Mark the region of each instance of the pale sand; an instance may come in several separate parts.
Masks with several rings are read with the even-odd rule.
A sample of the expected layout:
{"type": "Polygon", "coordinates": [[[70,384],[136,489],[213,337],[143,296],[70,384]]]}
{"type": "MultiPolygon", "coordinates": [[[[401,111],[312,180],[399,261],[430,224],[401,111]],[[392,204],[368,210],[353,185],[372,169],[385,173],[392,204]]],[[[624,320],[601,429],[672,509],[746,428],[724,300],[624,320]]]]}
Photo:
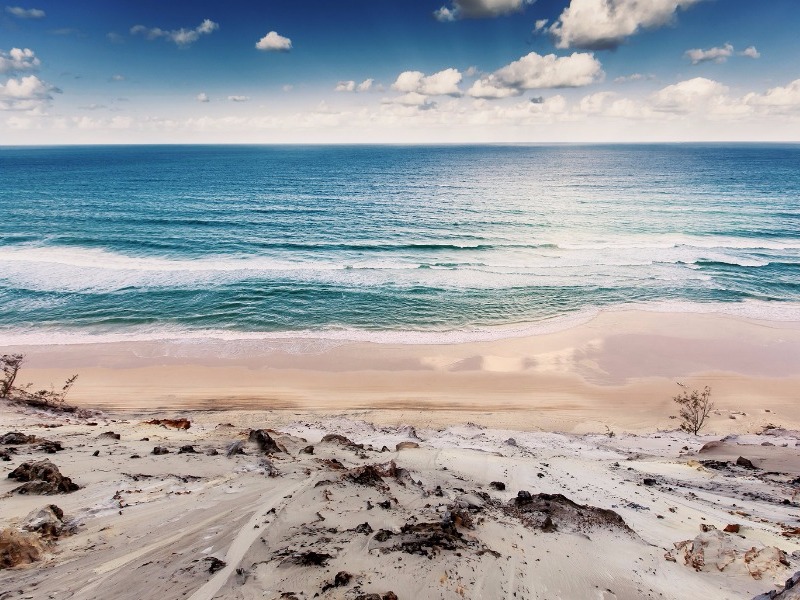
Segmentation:
{"type": "Polygon", "coordinates": [[[0,571],[0,598],[70,600],[287,599],[355,600],[360,594],[394,592],[399,600],[626,600],[747,599],[776,588],[800,566],[798,485],[800,432],[781,430],[733,437],[708,454],[698,450],[709,439],[674,432],[640,435],[573,435],[491,429],[466,425],[438,429],[379,427],[348,418],[325,418],[278,425],[278,413],[235,411],[222,413],[184,411],[194,422],[189,430],[179,431],[142,423],[143,416],[129,412],[97,415],[90,419],[48,415],[0,403],[0,420],[6,428],[63,442],[65,449],[49,456],[35,445],[19,445],[10,462],[0,462],[0,528],[21,528],[28,513],[56,503],[76,530],[53,544],[37,564],[0,571]],[[19,484],[4,476],[20,463],[46,457],[82,488],[67,495],[23,496],[11,492],[19,484]],[[571,516],[552,511],[553,526],[547,527],[544,517],[563,501],[545,499],[546,510],[529,523],[520,518],[513,501],[519,491],[563,495],[579,504],[616,511],[624,525],[588,507],[571,516]],[[289,451],[266,457],[246,439],[252,426],[280,428],[273,437],[289,451]],[[363,482],[348,480],[346,469],[385,464],[393,460],[405,473],[363,482]],[[696,461],[748,455],[760,469],[703,467],[696,461]],[[326,433],[337,433],[365,446],[363,451],[320,439],[326,433]],[[325,565],[297,564],[298,554],[310,551],[326,555],[325,565]],[[247,455],[224,456],[227,444],[242,439],[247,455]],[[324,589],[341,570],[352,578],[339,587],[324,589]],[[675,544],[694,539],[696,552],[690,557],[675,544]],[[218,572],[209,573],[210,556],[227,563],[218,572]],[[454,510],[461,512],[454,529],[442,527],[454,510]],[[421,447],[395,451],[396,443],[411,440],[421,447]],[[739,535],[719,531],[732,522],[740,525],[739,535]],[[177,454],[184,444],[192,444],[198,454],[177,454]],[[155,445],[169,447],[169,455],[150,454],[155,445]],[[118,441],[98,435],[111,430],[121,435],[118,441]],[[299,452],[313,443],[314,455],[299,452]],[[505,483],[505,490],[494,489],[492,481],[505,483]]]}
{"type": "Polygon", "coordinates": [[[58,383],[74,372],[81,374],[69,400],[80,405],[109,409],[264,409],[276,411],[275,418],[285,423],[297,414],[353,412],[372,422],[436,426],[473,420],[488,426],[575,432],[604,431],[606,426],[618,431],[651,431],[657,428],[674,428],[672,396],[678,391],[677,380],[693,387],[711,386],[718,410],[708,430],[721,433],[751,431],[775,419],[790,427],[800,427],[800,323],[751,321],[713,314],[633,312],[604,312],[589,322],[557,333],[484,342],[443,345],[412,345],[293,340],[267,342],[207,340],[109,343],[0,348],[1,352],[20,351],[28,356],[23,378],[41,388],[58,383]]]}

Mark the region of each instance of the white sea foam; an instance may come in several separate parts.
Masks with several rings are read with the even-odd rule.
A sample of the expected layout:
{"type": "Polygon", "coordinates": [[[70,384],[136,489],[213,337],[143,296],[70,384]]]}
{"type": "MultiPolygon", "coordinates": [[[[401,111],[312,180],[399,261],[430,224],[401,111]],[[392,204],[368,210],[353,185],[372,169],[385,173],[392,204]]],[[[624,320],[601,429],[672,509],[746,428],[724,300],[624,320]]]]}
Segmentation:
{"type": "MultiPolygon", "coordinates": [[[[197,289],[210,285],[233,283],[254,278],[277,279],[347,285],[427,285],[443,287],[497,289],[530,285],[570,286],[585,284],[607,286],[637,278],[667,281],[706,279],[705,275],[691,274],[698,263],[716,263],[747,267],[764,267],[774,258],[742,250],[744,242],[733,238],[715,238],[716,242],[702,240],[695,245],[647,243],[647,238],[625,246],[620,240],[603,245],[570,244],[526,247],[495,247],[478,255],[450,249],[427,256],[409,249],[381,259],[368,252],[353,253],[327,252],[312,260],[294,260],[288,252],[271,256],[221,256],[190,259],[127,255],[98,249],[20,246],[0,248],[0,279],[12,287],[37,291],[108,292],[129,288],[174,287],[197,289]]],[[[780,255],[775,260],[800,260],[794,246],[785,241],[781,247],[788,256],[780,255]]],[[[753,241],[753,248],[763,246],[753,241]]],[[[779,244],[773,243],[775,254],[779,244]]]]}
{"type": "Polygon", "coordinates": [[[268,351],[274,349],[303,354],[320,352],[335,346],[348,343],[369,343],[403,345],[440,345],[481,342],[542,335],[560,332],[587,323],[602,313],[617,313],[631,311],[668,313],[714,314],[767,322],[800,324],[800,303],[768,302],[751,300],[738,303],[701,303],[674,301],[622,304],[604,308],[588,307],[578,312],[534,322],[482,327],[471,327],[455,330],[388,330],[332,329],[266,332],[176,328],[164,327],[121,330],[64,329],[44,328],[0,330],[0,347],[39,346],[144,342],[165,342],[171,346],[173,355],[191,355],[196,350],[206,352],[212,347],[226,355],[243,354],[254,351],[268,351]]]}

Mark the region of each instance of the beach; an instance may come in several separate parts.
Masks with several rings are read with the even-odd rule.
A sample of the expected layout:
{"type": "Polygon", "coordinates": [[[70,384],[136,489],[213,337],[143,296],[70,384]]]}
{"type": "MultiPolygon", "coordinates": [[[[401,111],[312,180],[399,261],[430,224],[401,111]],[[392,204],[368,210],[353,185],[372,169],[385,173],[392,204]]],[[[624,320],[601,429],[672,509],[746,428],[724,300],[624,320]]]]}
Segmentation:
{"type": "Polygon", "coordinates": [[[328,414],[357,411],[373,422],[437,426],[463,422],[478,414],[483,425],[521,429],[583,433],[604,431],[606,426],[619,431],[646,431],[675,427],[672,397],[680,391],[678,382],[692,388],[710,387],[720,416],[709,425],[721,433],[746,431],[779,417],[785,426],[800,426],[800,323],[756,321],[716,314],[622,311],[602,313],[580,324],[537,335],[458,344],[384,344],[325,339],[211,340],[164,340],[5,347],[2,352],[26,354],[25,376],[37,390],[80,374],[69,400],[79,406],[118,410],[268,410],[281,419],[304,413],[328,414]]]}

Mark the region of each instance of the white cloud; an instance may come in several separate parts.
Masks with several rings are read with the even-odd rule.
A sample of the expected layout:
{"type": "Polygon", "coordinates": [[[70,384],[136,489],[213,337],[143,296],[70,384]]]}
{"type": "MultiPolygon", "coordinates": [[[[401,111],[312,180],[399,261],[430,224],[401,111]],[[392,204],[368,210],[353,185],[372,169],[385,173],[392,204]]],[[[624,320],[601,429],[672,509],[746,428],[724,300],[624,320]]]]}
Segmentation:
{"type": "Polygon", "coordinates": [[[266,51],[271,51],[286,52],[292,49],[292,42],[289,38],[282,36],[275,31],[270,31],[256,43],[255,47],[259,50],[266,51]]]}
{"type": "Polygon", "coordinates": [[[23,49],[17,48],[13,48],[7,53],[0,50],[0,73],[7,73],[27,71],[36,69],[40,65],[40,61],[35,55],[34,51],[27,48],[23,49]]]}
{"type": "Polygon", "coordinates": [[[5,10],[8,14],[21,19],[39,19],[43,18],[47,15],[44,10],[34,8],[28,9],[20,7],[15,7],[7,6],[5,10]]]}
{"type": "Polygon", "coordinates": [[[0,84],[0,110],[39,111],[52,99],[52,93],[60,93],[60,90],[44,82],[34,75],[30,75],[16,79],[11,77],[5,84],[0,84]]]}
{"type": "Polygon", "coordinates": [[[695,65],[705,62],[725,63],[734,52],[734,48],[731,44],[727,43],[721,47],[714,47],[707,49],[690,49],[685,52],[685,56],[695,65]]]}
{"type": "Polygon", "coordinates": [[[356,82],[352,80],[344,81],[339,81],[333,91],[340,92],[355,92],[362,93],[370,91],[374,83],[374,79],[366,79],[360,83],[356,84],[356,82]]]}
{"type": "Polygon", "coordinates": [[[246,102],[250,100],[250,96],[240,95],[229,95],[227,99],[232,102],[238,102],[236,103],[246,102]]]}
{"type": "Polygon", "coordinates": [[[553,54],[542,56],[533,52],[475,82],[467,94],[477,98],[502,98],[522,94],[525,90],[555,88],[583,87],[600,80],[604,77],[601,64],[591,53],[574,53],[570,56],[558,57],[553,54]]]}
{"type": "Polygon", "coordinates": [[[623,43],[626,38],[635,34],[641,30],[660,27],[671,23],[679,9],[686,9],[702,0],[572,0],[549,30],[555,39],[557,48],[612,49],[623,43]]]}
{"type": "Polygon", "coordinates": [[[644,74],[638,73],[634,73],[626,76],[621,76],[614,78],[613,82],[617,84],[639,81],[646,79],[651,79],[654,77],[651,75],[645,76],[644,74]]]}
{"type": "Polygon", "coordinates": [[[543,31],[544,31],[546,26],[549,21],[548,19],[540,19],[535,21],[535,23],[533,31],[535,33],[539,33],[543,31]]]}
{"type": "Polygon", "coordinates": [[[755,46],[751,46],[738,53],[741,56],[756,59],[760,58],[761,56],[760,52],[756,48],[755,46]]]}
{"type": "Polygon", "coordinates": [[[452,0],[451,7],[443,6],[433,13],[435,18],[440,21],[452,21],[462,18],[489,18],[509,14],[520,11],[527,5],[533,4],[536,0],[452,0]]]}
{"type": "Polygon", "coordinates": [[[209,19],[205,19],[200,25],[192,29],[164,30],[157,28],[149,28],[142,25],[136,25],[129,30],[132,35],[142,35],[151,40],[163,38],[173,42],[180,47],[187,47],[199,39],[201,35],[207,35],[218,29],[219,25],[209,19]]]}
{"type": "Polygon", "coordinates": [[[210,98],[209,97],[205,92],[200,92],[196,97],[197,102],[206,103],[210,102],[210,98]]]}
{"type": "Polygon", "coordinates": [[[356,87],[355,81],[351,80],[347,81],[339,81],[335,87],[333,91],[340,92],[354,92],[356,87]]]}
{"type": "Polygon", "coordinates": [[[752,93],[745,95],[743,102],[749,106],[763,110],[780,114],[788,112],[800,112],[800,79],[793,81],[785,86],[774,87],[762,94],[752,93]]]}
{"type": "Polygon", "coordinates": [[[655,110],[672,113],[688,113],[695,109],[702,103],[711,98],[720,97],[727,93],[728,88],[719,82],[701,77],[691,79],[670,85],[654,93],[651,98],[651,102],[655,110]]]}
{"type": "Polygon", "coordinates": [[[441,95],[460,96],[462,93],[458,86],[462,79],[462,75],[457,69],[449,68],[427,76],[419,71],[406,71],[400,74],[391,88],[402,93],[416,93],[425,96],[434,96],[441,95]]]}

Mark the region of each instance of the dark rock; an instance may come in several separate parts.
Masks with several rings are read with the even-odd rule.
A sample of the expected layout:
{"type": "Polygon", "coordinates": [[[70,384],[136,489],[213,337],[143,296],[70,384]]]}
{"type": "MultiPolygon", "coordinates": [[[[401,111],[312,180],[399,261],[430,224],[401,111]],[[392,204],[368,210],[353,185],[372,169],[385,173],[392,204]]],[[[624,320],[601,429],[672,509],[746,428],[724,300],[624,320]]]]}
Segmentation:
{"type": "Polygon", "coordinates": [[[325,566],[332,557],[330,554],[324,553],[320,553],[313,551],[305,551],[294,555],[291,557],[292,561],[301,566],[325,566]]]}
{"type": "Polygon", "coordinates": [[[378,594],[374,593],[371,593],[367,594],[363,594],[356,596],[355,600],[382,600],[381,596],[378,594]]]}
{"type": "Polygon", "coordinates": [[[21,464],[7,476],[21,482],[27,482],[34,485],[23,485],[12,491],[23,494],[31,493],[40,494],[69,493],[76,490],[80,487],[73,483],[70,478],[64,477],[53,463],[47,460],[21,464]]]}
{"type": "Polygon", "coordinates": [[[398,477],[398,470],[394,461],[382,464],[367,465],[349,470],[342,478],[360,485],[385,488],[384,478],[393,477],[398,477]]]}
{"type": "Polygon", "coordinates": [[[507,438],[509,439],[505,440],[505,444],[510,446],[515,447],[518,445],[515,439],[513,438],[507,438]]]}
{"type": "Polygon", "coordinates": [[[141,457],[141,456],[137,454],[134,454],[129,457],[132,459],[140,459],[141,457]]]}
{"type": "Polygon", "coordinates": [[[498,491],[503,491],[507,488],[503,482],[496,481],[494,481],[490,483],[490,487],[498,491]]]}
{"type": "Polygon", "coordinates": [[[29,436],[19,432],[9,432],[0,436],[0,444],[7,445],[20,445],[32,443],[36,442],[36,437],[33,435],[29,436]]]}
{"type": "Polygon", "coordinates": [[[6,461],[10,461],[12,459],[12,455],[16,453],[16,448],[12,448],[5,449],[0,449],[0,460],[6,461]]]}
{"type": "Polygon", "coordinates": [[[57,441],[43,440],[41,444],[37,447],[46,453],[51,454],[55,454],[56,452],[64,450],[64,449],[61,443],[57,441]]]}
{"type": "Polygon", "coordinates": [[[324,442],[338,443],[339,444],[346,447],[356,449],[354,448],[360,449],[364,448],[363,444],[356,444],[344,436],[336,434],[328,434],[323,437],[321,441],[324,442]]]}
{"type": "Polygon", "coordinates": [[[352,530],[357,533],[361,533],[367,535],[373,533],[373,530],[368,522],[358,525],[352,530]]]}
{"type": "Polygon", "coordinates": [[[391,508],[391,503],[389,500],[385,500],[377,503],[378,506],[385,510],[387,510],[391,508]]]}
{"type": "Polygon", "coordinates": [[[212,556],[207,556],[203,560],[208,562],[208,572],[212,574],[222,569],[227,566],[227,563],[217,558],[212,556]]]}
{"type": "Polygon", "coordinates": [[[730,468],[730,463],[726,461],[710,460],[704,460],[700,461],[703,466],[710,469],[719,470],[726,470],[730,468]]]}
{"type": "Polygon", "coordinates": [[[739,466],[750,469],[757,469],[757,467],[748,459],[741,456],[737,458],[736,464],[739,466]]]}
{"type": "Polygon", "coordinates": [[[217,456],[219,453],[217,449],[215,448],[210,448],[210,449],[206,451],[206,455],[209,456],[217,456]]]}
{"type": "Polygon", "coordinates": [[[521,505],[530,504],[533,499],[531,493],[523,490],[518,492],[517,496],[514,501],[517,505],[521,505]]]}
{"type": "Polygon", "coordinates": [[[375,535],[373,539],[379,542],[384,542],[395,534],[391,530],[381,529],[375,535]]]}
{"type": "Polygon", "coordinates": [[[740,525],[738,524],[728,524],[723,530],[724,532],[731,533],[739,533],[740,529],[740,525]]]}
{"type": "Polygon", "coordinates": [[[121,436],[118,434],[112,431],[109,431],[102,433],[97,437],[100,438],[105,438],[109,439],[120,440],[121,436]]]}
{"type": "Polygon", "coordinates": [[[261,429],[249,431],[248,440],[257,444],[261,452],[268,454],[272,454],[284,452],[284,449],[279,446],[265,430],[261,429]]]}
{"type": "Polygon", "coordinates": [[[162,455],[170,453],[169,449],[165,447],[157,446],[152,450],[152,455],[162,455]]]}
{"type": "Polygon", "coordinates": [[[341,571],[336,574],[333,583],[327,583],[322,587],[321,591],[323,593],[330,589],[338,587],[343,587],[348,585],[352,579],[352,575],[345,571],[341,571]]]}
{"type": "Polygon", "coordinates": [[[642,483],[646,486],[653,486],[657,485],[657,480],[653,478],[645,478],[642,483]]]}
{"type": "Polygon", "coordinates": [[[99,450],[95,450],[92,455],[94,457],[98,457],[99,455],[99,450]]]}
{"type": "Polygon", "coordinates": [[[525,491],[526,496],[516,498],[504,507],[504,512],[509,515],[520,519],[526,526],[547,531],[567,531],[584,533],[590,530],[602,527],[621,530],[633,536],[633,533],[619,514],[612,510],[585,505],[580,505],[560,494],[537,494],[532,496],[525,491]]]}
{"type": "Polygon", "coordinates": [[[193,445],[183,445],[185,446],[181,446],[178,453],[180,454],[187,453],[196,453],[195,449],[194,449],[193,445]]]}
{"type": "Polygon", "coordinates": [[[301,449],[300,452],[302,454],[306,454],[313,455],[314,453],[314,447],[312,444],[301,449]]]}
{"type": "Polygon", "coordinates": [[[392,591],[388,591],[387,593],[383,595],[382,600],[398,600],[398,598],[396,594],[392,591]]]}

